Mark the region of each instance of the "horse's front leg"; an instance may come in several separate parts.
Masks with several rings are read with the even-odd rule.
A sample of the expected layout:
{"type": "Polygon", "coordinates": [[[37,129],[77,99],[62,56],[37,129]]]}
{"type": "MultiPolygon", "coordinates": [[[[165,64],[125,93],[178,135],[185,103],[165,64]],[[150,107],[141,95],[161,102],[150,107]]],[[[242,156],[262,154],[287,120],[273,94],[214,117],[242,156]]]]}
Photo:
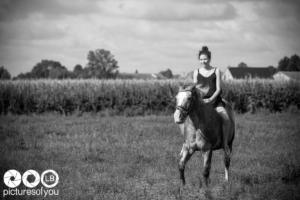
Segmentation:
{"type": "Polygon", "coordinates": [[[230,144],[229,149],[230,150],[225,150],[224,148],[224,156],[225,172],[225,181],[227,181],[228,183],[229,177],[229,169],[231,157],[232,148],[232,144],[230,144]]]}
{"type": "Polygon", "coordinates": [[[182,149],[180,153],[179,167],[180,177],[181,180],[183,185],[185,185],[185,177],[184,173],[185,167],[186,164],[194,152],[194,150],[192,150],[185,142],[182,147],[182,149]]]}
{"type": "Polygon", "coordinates": [[[203,153],[204,167],[203,175],[205,184],[207,186],[209,181],[209,177],[211,165],[212,152],[211,148],[210,150],[206,151],[203,153]]]}

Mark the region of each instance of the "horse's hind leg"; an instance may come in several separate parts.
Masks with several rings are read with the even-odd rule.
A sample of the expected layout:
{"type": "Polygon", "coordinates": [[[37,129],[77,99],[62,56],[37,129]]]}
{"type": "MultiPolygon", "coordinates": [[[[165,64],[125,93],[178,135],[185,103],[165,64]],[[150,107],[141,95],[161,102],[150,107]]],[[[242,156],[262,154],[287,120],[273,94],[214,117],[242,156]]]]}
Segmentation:
{"type": "Polygon", "coordinates": [[[181,149],[180,155],[179,166],[180,178],[182,182],[183,185],[185,185],[185,176],[184,174],[185,166],[188,161],[192,155],[194,151],[188,151],[190,150],[187,144],[183,144],[182,151],[181,149]]]}
{"type": "Polygon", "coordinates": [[[212,150],[207,150],[209,151],[204,152],[203,156],[204,160],[204,168],[203,175],[205,183],[206,187],[207,186],[209,181],[209,177],[211,166],[212,150]]]}

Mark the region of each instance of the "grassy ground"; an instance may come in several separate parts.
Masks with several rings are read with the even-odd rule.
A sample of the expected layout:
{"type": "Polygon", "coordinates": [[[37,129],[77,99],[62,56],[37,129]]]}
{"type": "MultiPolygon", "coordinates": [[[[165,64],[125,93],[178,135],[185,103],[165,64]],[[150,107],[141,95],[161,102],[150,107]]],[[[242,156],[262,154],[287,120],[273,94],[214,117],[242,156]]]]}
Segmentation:
{"type": "MultiPolygon", "coordinates": [[[[186,187],[180,187],[177,165],[178,155],[182,145],[183,139],[176,124],[174,124],[171,116],[123,117],[103,117],[96,115],[70,116],[66,117],[53,114],[25,116],[0,116],[0,162],[0,174],[2,178],[4,173],[7,169],[16,169],[22,173],[29,169],[35,169],[40,173],[47,169],[53,169],[57,171],[60,177],[60,182],[55,188],[61,190],[58,199],[152,199],[265,199],[300,199],[300,193],[299,181],[300,177],[300,113],[290,114],[285,113],[279,114],[260,113],[253,115],[249,114],[237,115],[236,137],[234,141],[230,180],[229,184],[224,183],[223,151],[216,151],[213,155],[211,174],[211,182],[208,188],[199,188],[199,184],[202,177],[202,158],[200,153],[195,154],[186,167],[186,175],[187,183],[186,187]]],[[[32,199],[32,195],[18,199],[32,199]]],[[[1,189],[3,184],[1,180],[1,189]]]]}

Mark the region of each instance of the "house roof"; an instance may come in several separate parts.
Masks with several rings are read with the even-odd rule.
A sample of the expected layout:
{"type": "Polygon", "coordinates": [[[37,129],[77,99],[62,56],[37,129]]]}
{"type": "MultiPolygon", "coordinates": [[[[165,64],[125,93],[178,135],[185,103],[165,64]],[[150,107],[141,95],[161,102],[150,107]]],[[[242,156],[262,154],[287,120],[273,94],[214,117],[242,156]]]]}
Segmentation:
{"type": "Polygon", "coordinates": [[[243,68],[239,67],[228,67],[228,69],[232,75],[234,79],[241,79],[249,77],[254,78],[261,78],[268,79],[268,78],[272,79],[273,77],[274,72],[274,68],[266,67],[247,67],[243,68]]]}
{"type": "Polygon", "coordinates": [[[281,71],[277,73],[281,73],[287,76],[292,79],[296,80],[300,80],[300,72],[298,71],[281,71]]]}

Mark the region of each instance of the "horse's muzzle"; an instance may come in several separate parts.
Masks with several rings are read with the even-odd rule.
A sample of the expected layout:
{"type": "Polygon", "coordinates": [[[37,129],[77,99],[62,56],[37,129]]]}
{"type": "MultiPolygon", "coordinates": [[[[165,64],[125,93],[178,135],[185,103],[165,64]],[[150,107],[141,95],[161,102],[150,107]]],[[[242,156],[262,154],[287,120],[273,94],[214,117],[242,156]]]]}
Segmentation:
{"type": "Polygon", "coordinates": [[[174,113],[174,121],[176,124],[180,124],[184,122],[184,117],[181,111],[177,109],[176,109],[174,113]]]}

